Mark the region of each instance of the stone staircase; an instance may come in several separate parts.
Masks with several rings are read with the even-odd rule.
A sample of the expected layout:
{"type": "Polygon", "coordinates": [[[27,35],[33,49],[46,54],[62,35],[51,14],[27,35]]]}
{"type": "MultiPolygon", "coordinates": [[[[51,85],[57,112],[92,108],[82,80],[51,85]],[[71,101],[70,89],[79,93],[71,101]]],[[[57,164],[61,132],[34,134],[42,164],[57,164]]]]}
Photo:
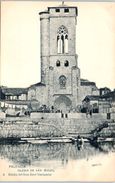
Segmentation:
{"type": "Polygon", "coordinates": [[[111,137],[115,138],[115,121],[111,120],[113,121],[109,121],[108,123],[108,127],[101,130],[99,134],[101,138],[102,137],[111,137]]]}
{"type": "Polygon", "coordinates": [[[108,127],[103,129],[99,132],[100,134],[100,136],[110,136],[112,133],[115,137],[115,120],[107,120],[106,115],[104,114],[93,114],[93,116],[92,117],[88,116],[87,118],[85,114],[81,114],[79,113],[77,118],[72,118],[72,116],[71,114],[71,118],[59,118],[53,119],[55,118],[45,119],[36,119],[32,120],[31,118],[25,119],[23,118],[15,119],[15,121],[12,121],[8,120],[4,123],[0,125],[0,137],[24,137],[49,136],[62,136],[64,135],[69,137],[70,136],[76,136],[79,134],[84,137],[92,136],[91,135],[93,130],[97,129],[95,128],[100,128],[98,127],[106,122],[104,121],[108,121],[108,127]]]}
{"type": "Polygon", "coordinates": [[[80,134],[84,136],[89,136],[93,130],[97,128],[101,125],[106,121],[106,118],[100,115],[96,115],[91,118],[84,117],[80,119],[72,119],[64,120],[64,128],[66,132],[69,135],[73,135],[71,134],[75,135],[76,133],[76,135],[80,134]]]}

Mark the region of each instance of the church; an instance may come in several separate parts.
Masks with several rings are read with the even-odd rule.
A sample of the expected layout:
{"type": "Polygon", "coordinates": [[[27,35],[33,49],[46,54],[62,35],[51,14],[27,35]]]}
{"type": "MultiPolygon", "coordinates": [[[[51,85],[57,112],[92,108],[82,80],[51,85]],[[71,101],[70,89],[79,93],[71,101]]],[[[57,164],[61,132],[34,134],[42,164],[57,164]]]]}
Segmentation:
{"type": "Polygon", "coordinates": [[[12,107],[24,104],[23,106],[28,106],[28,103],[37,103],[38,105],[37,109],[42,106],[46,106],[50,109],[54,108],[54,111],[58,111],[57,110],[65,112],[73,110],[76,111],[77,107],[82,104],[82,102],[86,96],[99,96],[99,90],[94,82],[89,81],[81,78],[80,73],[80,69],[78,66],[78,56],[76,53],[76,28],[77,24],[78,8],[74,6],[66,6],[63,2],[61,6],[55,7],[48,7],[46,11],[39,12],[40,22],[40,38],[41,60],[40,58],[41,66],[41,81],[26,88],[16,88],[0,87],[0,100],[7,102],[7,106],[12,107]]]}
{"type": "Polygon", "coordinates": [[[76,29],[78,12],[78,8],[73,6],[67,6],[63,4],[61,6],[55,7],[47,7],[47,11],[43,11],[39,13],[40,19],[40,27],[41,33],[40,31],[41,64],[41,82],[30,86],[28,89],[28,100],[37,100],[40,105],[45,105],[50,108],[53,106],[55,110],[59,110],[68,111],[77,107],[87,95],[99,95],[99,91],[95,83],[87,80],[81,79],[80,74],[80,70],[78,66],[78,56],[76,53],[76,29]]]}

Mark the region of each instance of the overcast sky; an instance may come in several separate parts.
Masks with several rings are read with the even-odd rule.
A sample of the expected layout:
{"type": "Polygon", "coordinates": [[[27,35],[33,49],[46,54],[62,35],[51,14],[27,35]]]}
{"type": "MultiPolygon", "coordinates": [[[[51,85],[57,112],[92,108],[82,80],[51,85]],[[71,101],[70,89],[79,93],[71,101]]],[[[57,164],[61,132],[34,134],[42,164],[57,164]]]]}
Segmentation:
{"type": "MultiPolygon", "coordinates": [[[[2,1],[1,22],[1,71],[0,80],[1,84],[10,87],[27,87],[32,84],[36,83],[40,81],[40,38],[39,11],[43,11],[47,9],[48,6],[56,6],[60,5],[60,2],[53,2],[27,1],[2,1]]],[[[87,3],[83,3],[67,2],[64,4],[78,7],[78,13],[76,35],[76,52],[78,55],[78,65],[81,71],[81,78],[87,79],[96,82],[98,87],[102,87],[106,86],[111,88],[111,89],[115,88],[115,3],[87,3]]]]}

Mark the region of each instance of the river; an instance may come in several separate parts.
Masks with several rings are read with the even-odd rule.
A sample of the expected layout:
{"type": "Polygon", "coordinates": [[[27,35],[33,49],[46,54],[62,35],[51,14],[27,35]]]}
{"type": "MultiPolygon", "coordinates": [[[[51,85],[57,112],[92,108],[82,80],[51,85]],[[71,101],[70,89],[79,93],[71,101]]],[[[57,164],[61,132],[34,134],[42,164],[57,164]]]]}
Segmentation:
{"type": "Polygon", "coordinates": [[[39,177],[39,180],[78,180],[83,181],[81,180],[90,181],[94,180],[101,181],[99,180],[107,181],[111,181],[115,180],[114,170],[115,168],[115,143],[105,143],[101,144],[96,147],[92,146],[88,143],[84,143],[81,147],[76,144],[68,143],[58,143],[38,144],[34,144],[26,143],[24,144],[9,144],[5,145],[1,144],[0,147],[0,164],[3,166],[0,166],[0,173],[1,171],[0,178],[5,181],[8,177],[8,180],[21,180],[25,177],[25,180],[31,180],[34,176],[34,180],[38,180],[37,178],[39,177]]]}

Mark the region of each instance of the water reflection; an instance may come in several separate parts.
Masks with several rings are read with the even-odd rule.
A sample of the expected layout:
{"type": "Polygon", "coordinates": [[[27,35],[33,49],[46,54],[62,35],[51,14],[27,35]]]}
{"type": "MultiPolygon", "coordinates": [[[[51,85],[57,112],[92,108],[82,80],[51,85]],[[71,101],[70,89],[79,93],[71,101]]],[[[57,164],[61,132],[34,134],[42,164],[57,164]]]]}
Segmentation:
{"type": "Polygon", "coordinates": [[[84,158],[88,160],[90,156],[95,156],[101,153],[107,153],[110,151],[114,151],[115,149],[115,144],[113,143],[108,143],[98,144],[98,146],[96,147],[92,146],[88,143],[83,144],[85,145],[79,146],[77,144],[65,143],[58,143],[38,144],[33,144],[27,143],[25,144],[16,144],[0,145],[0,157],[4,158],[2,159],[7,159],[11,161],[16,164],[20,165],[24,165],[26,166],[30,165],[35,166],[41,166],[41,164],[46,162],[49,163],[53,161],[56,165],[57,166],[62,166],[66,164],[70,161],[73,160],[82,159],[84,158]]]}

